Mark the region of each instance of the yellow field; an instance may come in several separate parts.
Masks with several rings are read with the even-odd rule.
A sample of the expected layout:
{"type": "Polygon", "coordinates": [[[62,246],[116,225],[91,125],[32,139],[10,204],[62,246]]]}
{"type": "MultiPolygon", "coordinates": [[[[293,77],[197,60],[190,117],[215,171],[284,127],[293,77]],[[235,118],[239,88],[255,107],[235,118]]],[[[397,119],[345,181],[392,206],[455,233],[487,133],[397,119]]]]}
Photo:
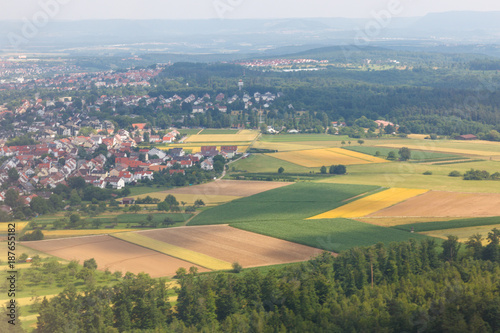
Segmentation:
{"type": "Polygon", "coordinates": [[[136,232],[130,232],[126,233],[114,234],[113,237],[141,246],[160,252],[179,259],[184,260],[203,267],[213,270],[227,270],[232,269],[232,265],[229,263],[206,255],[183,248],[171,245],[142,235],[136,232]]]}
{"type": "Polygon", "coordinates": [[[107,234],[132,231],[132,229],[97,229],[93,230],[89,229],[90,230],[51,230],[43,231],[44,237],[66,237],[81,236],[94,235],[107,234]]]}
{"type": "Polygon", "coordinates": [[[491,156],[500,155],[500,151],[496,152],[464,149],[441,147],[434,146],[430,144],[428,145],[423,145],[389,144],[377,144],[377,146],[381,147],[396,148],[407,147],[411,149],[430,151],[437,152],[450,153],[466,155],[487,156],[491,156]]]}
{"type": "MultiPolygon", "coordinates": [[[[324,148],[324,146],[315,143],[310,145],[309,142],[276,142],[258,141],[251,147],[259,149],[264,149],[277,150],[278,152],[295,151],[303,150],[318,149],[324,148]]],[[[337,145],[337,142],[339,146],[341,144],[336,141],[332,143],[337,145]]],[[[331,145],[331,142],[325,142],[331,145]]]]}
{"type": "Polygon", "coordinates": [[[393,188],[365,197],[335,209],[310,218],[308,219],[321,219],[344,218],[362,217],[378,211],[421,194],[425,193],[429,190],[417,189],[396,188],[393,188]]]}
{"type": "Polygon", "coordinates": [[[479,226],[462,228],[448,229],[433,231],[423,232],[419,233],[422,234],[434,237],[445,239],[450,235],[457,236],[460,242],[464,242],[468,240],[469,237],[475,234],[480,234],[484,237],[483,245],[487,245],[489,243],[486,239],[488,232],[495,228],[500,229],[500,224],[497,225],[479,226]]]}
{"type": "Polygon", "coordinates": [[[388,161],[377,157],[339,148],[326,148],[324,149],[313,149],[289,152],[282,152],[266,154],[266,155],[280,159],[292,163],[306,167],[315,167],[328,166],[336,164],[351,165],[358,164],[381,163],[388,163],[388,161]]]}
{"type": "Polygon", "coordinates": [[[188,143],[199,142],[250,142],[256,139],[260,132],[256,131],[243,130],[235,134],[223,134],[201,135],[192,135],[184,141],[188,143]]]}
{"type": "Polygon", "coordinates": [[[168,194],[173,194],[176,198],[179,203],[186,202],[186,205],[193,205],[196,200],[201,199],[207,205],[216,205],[228,202],[242,197],[238,196],[213,195],[206,195],[202,193],[198,194],[185,194],[171,193],[167,191],[165,192],[155,192],[131,197],[135,199],[144,198],[148,196],[154,199],[160,199],[162,202],[168,194]]]}
{"type": "Polygon", "coordinates": [[[403,225],[417,223],[432,222],[436,222],[449,221],[454,218],[446,217],[388,217],[364,217],[360,218],[356,218],[356,220],[362,222],[386,227],[390,227],[403,225]]]}

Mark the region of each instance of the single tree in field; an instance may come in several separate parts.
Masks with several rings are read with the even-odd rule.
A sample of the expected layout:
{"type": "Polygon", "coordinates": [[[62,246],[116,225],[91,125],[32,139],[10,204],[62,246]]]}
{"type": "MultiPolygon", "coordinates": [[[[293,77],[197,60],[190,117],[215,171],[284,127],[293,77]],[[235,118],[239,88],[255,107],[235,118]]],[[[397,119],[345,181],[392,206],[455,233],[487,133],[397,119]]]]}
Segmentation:
{"type": "Polygon", "coordinates": [[[396,155],[394,151],[391,151],[388,153],[387,160],[394,160],[396,159],[396,155]]]}
{"type": "Polygon", "coordinates": [[[365,141],[361,139],[357,141],[360,145],[364,144],[365,141]]]}
{"type": "Polygon", "coordinates": [[[326,166],[322,166],[320,170],[321,175],[322,174],[326,174],[327,172],[326,166]]]}
{"type": "Polygon", "coordinates": [[[284,172],[284,168],[282,167],[281,166],[278,170],[278,173],[281,174],[284,172]]]}
{"type": "Polygon", "coordinates": [[[411,157],[411,153],[410,149],[406,147],[402,147],[399,151],[400,160],[402,161],[406,161],[410,159],[411,157]]]}

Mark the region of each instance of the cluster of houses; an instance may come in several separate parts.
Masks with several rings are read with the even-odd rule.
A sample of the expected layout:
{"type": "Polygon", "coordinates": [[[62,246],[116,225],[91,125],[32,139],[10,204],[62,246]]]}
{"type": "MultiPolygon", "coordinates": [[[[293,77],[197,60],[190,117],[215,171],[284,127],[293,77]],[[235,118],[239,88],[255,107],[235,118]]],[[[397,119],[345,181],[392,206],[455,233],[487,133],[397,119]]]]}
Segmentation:
{"type": "Polygon", "coordinates": [[[16,62],[8,60],[6,61],[0,61],[0,77],[6,77],[6,79],[0,80],[0,89],[13,90],[18,90],[40,88],[56,89],[62,91],[72,91],[76,90],[89,89],[94,86],[98,88],[103,87],[111,88],[125,86],[150,86],[149,81],[160,73],[164,69],[161,67],[150,69],[131,69],[125,72],[120,72],[110,71],[91,73],[85,72],[73,65],[68,65],[53,67],[47,67],[36,63],[16,62]],[[49,73],[54,75],[45,75],[49,73]]]}
{"type": "MultiPolygon", "coordinates": [[[[36,189],[53,189],[59,184],[66,184],[66,180],[71,177],[82,177],[86,183],[102,188],[122,189],[125,185],[147,179],[154,180],[154,173],[168,168],[170,175],[177,173],[185,174],[185,170],[199,163],[203,170],[213,170],[213,158],[218,155],[231,159],[237,152],[237,146],[224,146],[220,147],[210,146],[202,147],[201,152],[187,155],[183,148],[172,148],[165,151],[157,148],[136,149],[137,143],[132,136],[147,130],[138,128],[132,133],[120,129],[116,134],[108,136],[102,135],[78,136],[56,140],[49,140],[35,145],[15,146],[7,146],[0,142],[0,157],[3,161],[0,166],[0,186],[7,184],[18,192],[26,204],[30,203],[36,189]],[[12,169],[16,169],[19,176],[18,180],[13,184],[8,171],[12,169]],[[114,156],[114,164],[107,160],[114,156]]],[[[164,136],[171,138],[179,137],[179,132],[174,129],[164,136]]],[[[0,190],[0,201],[4,201],[6,190],[0,190]]]]}

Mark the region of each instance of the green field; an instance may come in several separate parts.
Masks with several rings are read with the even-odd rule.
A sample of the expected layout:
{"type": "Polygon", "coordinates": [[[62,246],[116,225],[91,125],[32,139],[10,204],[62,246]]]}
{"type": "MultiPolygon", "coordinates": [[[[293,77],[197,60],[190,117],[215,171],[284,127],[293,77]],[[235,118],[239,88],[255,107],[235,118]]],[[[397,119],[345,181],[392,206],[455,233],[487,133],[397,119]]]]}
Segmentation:
{"type": "MultiPolygon", "coordinates": [[[[135,214],[131,213],[125,214],[126,213],[117,215],[104,214],[93,217],[82,216],[81,218],[91,222],[94,220],[100,220],[102,224],[99,229],[105,229],[105,226],[117,223],[114,229],[123,229],[128,228],[128,224],[134,225],[147,220],[148,214],[135,214]]],[[[179,223],[183,223],[193,216],[192,214],[178,213],[153,213],[152,223],[157,222],[162,222],[165,218],[169,218],[174,222],[179,223]]],[[[34,219],[38,226],[46,225],[48,231],[50,228],[54,222],[64,218],[63,216],[42,216],[34,219]]],[[[25,230],[33,230],[27,227],[26,226],[25,230]]]]}
{"type": "Polygon", "coordinates": [[[355,139],[351,139],[347,136],[322,134],[278,134],[276,135],[262,135],[260,141],[269,142],[296,142],[319,141],[340,141],[344,140],[349,141],[349,140],[353,141],[355,139]]]}
{"type": "Polygon", "coordinates": [[[342,205],[343,201],[358,195],[377,189],[378,187],[374,186],[356,185],[345,185],[310,183],[303,182],[265,192],[249,197],[236,200],[213,208],[203,212],[193,218],[188,225],[224,224],[227,223],[261,221],[296,220],[304,219],[327,211],[338,207],[342,205]]]}
{"type": "MultiPolygon", "coordinates": [[[[239,130],[227,129],[205,129],[198,135],[206,135],[223,134],[237,134],[239,130]]],[[[195,132],[194,134],[196,134],[195,132]]]]}
{"type": "Polygon", "coordinates": [[[372,225],[348,219],[326,219],[322,220],[307,221],[299,220],[277,221],[262,221],[232,224],[232,226],[237,228],[310,246],[330,251],[337,252],[343,251],[358,246],[369,246],[381,242],[387,244],[391,242],[405,241],[412,238],[417,239],[421,239],[426,238],[426,236],[399,230],[372,225]]]}
{"type": "Polygon", "coordinates": [[[285,161],[269,156],[261,154],[253,154],[245,159],[241,159],[234,163],[230,164],[229,170],[240,171],[250,173],[272,173],[277,172],[280,167],[282,167],[285,169],[284,173],[308,173],[312,171],[319,172],[319,168],[309,168],[305,167],[285,161]]]}
{"type": "Polygon", "coordinates": [[[178,129],[178,132],[182,135],[194,135],[201,131],[201,129],[178,129]]]}
{"type": "MultiPolygon", "coordinates": [[[[434,160],[441,160],[464,159],[461,156],[444,153],[431,152],[423,151],[411,150],[411,160],[419,161],[434,160]]],[[[358,152],[374,156],[378,150],[383,157],[386,157],[392,150],[398,158],[398,149],[381,147],[363,146],[345,146],[341,148],[349,150],[358,152]]]]}
{"type": "Polygon", "coordinates": [[[164,191],[171,189],[171,187],[162,186],[158,187],[154,186],[131,186],[127,188],[131,189],[130,190],[130,194],[128,195],[129,197],[134,196],[140,195],[157,192],[164,191]]]}
{"type": "Polygon", "coordinates": [[[451,229],[481,226],[496,225],[500,224],[500,217],[487,217],[483,218],[478,218],[458,219],[449,221],[431,222],[427,222],[408,224],[397,226],[391,227],[400,230],[411,230],[413,227],[415,232],[421,232],[451,229]]]}
{"type": "Polygon", "coordinates": [[[490,174],[499,171],[500,173],[500,162],[496,161],[481,161],[468,163],[437,165],[430,165],[415,163],[400,162],[380,164],[357,165],[347,166],[347,175],[328,178],[318,181],[324,183],[360,184],[375,185],[385,187],[420,188],[425,189],[446,191],[465,192],[500,193],[500,189],[498,181],[470,181],[464,180],[460,177],[448,177],[450,172],[456,170],[463,174],[472,168],[483,170],[487,170],[490,174]],[[422,175],[426,171],[431,171],[433,175],[422,175]]]}

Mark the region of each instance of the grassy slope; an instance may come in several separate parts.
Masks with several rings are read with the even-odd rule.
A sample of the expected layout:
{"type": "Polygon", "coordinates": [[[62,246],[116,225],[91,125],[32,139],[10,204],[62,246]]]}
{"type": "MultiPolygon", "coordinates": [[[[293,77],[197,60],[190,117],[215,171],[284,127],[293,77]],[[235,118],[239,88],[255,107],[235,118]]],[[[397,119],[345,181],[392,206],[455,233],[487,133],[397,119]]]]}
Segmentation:
{"type": "Polygon", "coordinates": [[[330,251],[339,252],[357,246],[366,246],[373,245],[379,242],[387,243],[401,241],[405,241],[411,238],[420,239],[426,238],[423,235],[368,224],[348,219],[326,219],[324,220],[306,221],[300,220],[278,221],[268,221],[241,223],[234,223],[233,227],[274,237],[330,251]]]}
{"type": "Polygon", "coordinates": [[[320,184],[316,183],[297,183],[292,185],[258,194],[253,196],[233,201],[226,204],[215,207],[196,216],[189,223],[189,225],[223,224],[227,223],[261,221],[294,220],[304,219],[335,208],[343,205],[342,201],[377,188],[372,186],[352,185],[320,184]]]}

